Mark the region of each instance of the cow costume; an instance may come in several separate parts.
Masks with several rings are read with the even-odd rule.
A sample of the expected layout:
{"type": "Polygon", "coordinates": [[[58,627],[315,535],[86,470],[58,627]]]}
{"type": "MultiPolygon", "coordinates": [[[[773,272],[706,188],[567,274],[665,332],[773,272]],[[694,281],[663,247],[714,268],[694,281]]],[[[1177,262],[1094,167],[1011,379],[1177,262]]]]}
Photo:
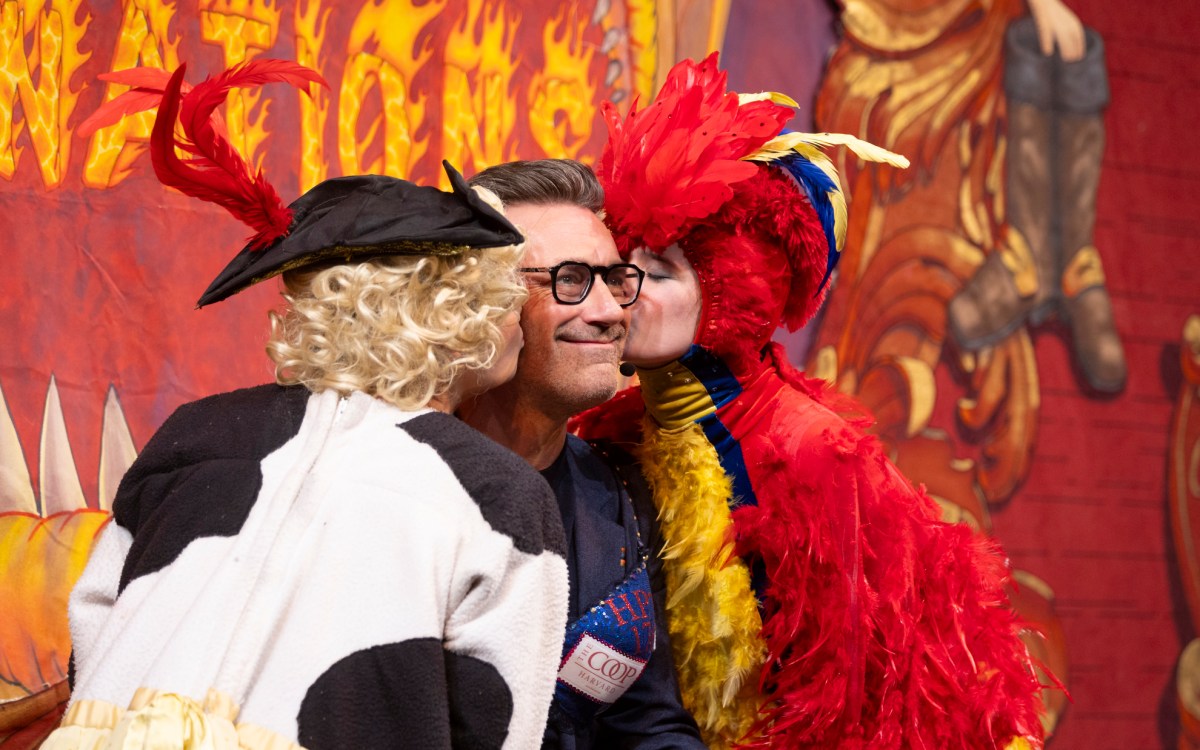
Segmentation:
{"type": "MultiPolygon", "coordinates": [[[[532,747],[541,739],[559,665],[568,589],[561,522],[547,483],[518,457],[442,411],[405,408],[365,393],[266,385],[202,399],[179,408],[154,435],[120,484],[112,521],[103,533],[70,600],[74,691],[62,725],[47,741],[46,748],[187,747],[221,748],[532,747]]],[[[363,176],[328,179],[285,209],[265,183],[246,172],[235,182],[258,202],[257,234],[200,299],[206,305],[287,269],[392,254],[456,256],[469,249],[509,247],[523,240],[513,226],[447,165],[454,191],[447,193],[389,177],[363,176]]],[[[230,87],[279,79],[305,85],[316,75],[296,65],[257,60],[182,93],[182,67],[168,82],[142,70],[143,96],[156,80],[163,93],[152,142],[156,171],[165,183],[232,152],[209,118],[230,87]],[[180,108],[189,149],[198,159],[177,160],[173,132],[180,108]]],[[[190,194],[211,199],[212,191],[191,185],[190,194]]]]}

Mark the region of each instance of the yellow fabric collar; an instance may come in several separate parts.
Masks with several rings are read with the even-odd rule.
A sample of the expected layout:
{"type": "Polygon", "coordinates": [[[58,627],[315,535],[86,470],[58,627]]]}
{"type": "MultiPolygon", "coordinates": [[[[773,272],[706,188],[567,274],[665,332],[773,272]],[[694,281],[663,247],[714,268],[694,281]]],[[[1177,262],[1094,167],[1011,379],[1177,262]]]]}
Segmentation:
{"type": "Polygon", "coordinates": [[[716,411],[716,407],[703,382],[682,361],[677,360],[658,368],[637,370],[647,411],[663,429],[672,430],[684,427],[716,411]]]}

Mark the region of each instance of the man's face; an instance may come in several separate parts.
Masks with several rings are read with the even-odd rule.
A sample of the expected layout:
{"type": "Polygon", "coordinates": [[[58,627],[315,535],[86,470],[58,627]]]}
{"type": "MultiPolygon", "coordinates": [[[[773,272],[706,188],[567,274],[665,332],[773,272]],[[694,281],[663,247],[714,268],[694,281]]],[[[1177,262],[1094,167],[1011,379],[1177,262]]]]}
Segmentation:
{"type": "MultiPolygon", "coordinates": [[[[530,296],[521,311],[521,325],[525,339],[513,385],[547,413],[563,419],[608,400],[619,386],[619,364],[629,323],[628,311],[619,306],[601,278],[596,278],[586,299],[578,305],[561,305],[553,298],[549,272],[524,273],[530,296]]],[[[519,204],[507,208],[507,217],[520,228],[526,239],[523,267],[552,267],[564,261],[577,261],[592,265],[609,265],[622,262],[608,230],[592,211],[570,204],[539,205],[519,204]]]]}

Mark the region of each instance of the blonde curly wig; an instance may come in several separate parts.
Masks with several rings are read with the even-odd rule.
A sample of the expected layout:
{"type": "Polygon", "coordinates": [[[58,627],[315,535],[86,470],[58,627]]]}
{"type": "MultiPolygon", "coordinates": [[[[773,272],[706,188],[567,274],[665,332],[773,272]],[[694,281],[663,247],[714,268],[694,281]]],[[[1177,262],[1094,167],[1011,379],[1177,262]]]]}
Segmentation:
{"type": "Polygon", "coordinates": [[[465,371],[489,367],[497,357],[502,339],[500,327],[510,313],[517,311],[528,295],[516,271],[522,250],[514,247],[471,250],[452,256],[381,256],[362,261],[300,269],[283,274],[285,310],[271,313],[271,338],[267,346],[280,385],[302,384],[313,391],[364,392],[404,409],[422,408],[436,397],[453,395],[457,377],[465,371]]]}

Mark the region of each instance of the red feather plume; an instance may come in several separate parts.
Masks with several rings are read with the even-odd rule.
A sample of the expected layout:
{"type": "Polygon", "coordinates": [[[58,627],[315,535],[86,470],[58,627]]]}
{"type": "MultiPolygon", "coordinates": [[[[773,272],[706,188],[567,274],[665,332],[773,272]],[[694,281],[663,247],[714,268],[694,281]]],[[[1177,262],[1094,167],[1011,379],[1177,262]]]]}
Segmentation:
{"type": "Polygon", "coordinates": [[[213,123],[211,116],[232,88],[255,86],[270,82],[285,82],[306,91],[312,82],[328,86],[317,72],[292,62],[268,59],[250,61],[230,69],[197,85],[185,96],[181,93],[182,79],[186,66],[180,66],[167,84],[156,120],[151,141],[151,155],[156,174],[164,184],[192,196],[221,205],[234,216],[257,231],[248,241],[251,249],[260,249],[287,233],[293,215],[260,171],[252,175],[248,164],[213,123]],[[175,124],[177,112],[184,138],[176,141],[175,124]],[[174,153],[177,146],[193,156],[182,160],[174,153]]]}
{"type": "Polygon", "coordinates": [[[700,63],[688,60],[673,68],[655,101],[646,109],[638,111],[636,102],[623,122],[614,106],[606,102],[603,109],[610,135],[596,173],[605,188],[609,215],[621,223],[613,228],[620,250],[626,253],[641,245],[660,250],[668,246],[695,224],[715,213],[734,196],[731,186],[754,176],[760,167],[742,159],[778,134],[793,112],[788,107],[764,100],[740,104],[737,94],[726,91],[726,73],[718,68],[716,52],[700,63]]]}
{"type": "Polygon", "coordinates": [[[160,69],[138,68],[101,75],[101,79],[133,87],[96,110],[78,129],[84,137],[125,117],[158,106],[158,110],[151,138],[151,158],[159,181],[188,195],[218,204],[257,232],[248,239],[251,250],[261,249],[287,233],[293,215],[261,172],[252,173],[248,164],[230,143],[221,118],[214,113],[231,89],[275,82],[289,83],[308,94],[311,82],[329,86],[316,71],[289,61],[267,59],[247,61],[191,88],[182,81],[187,65],[181,65],[172,75],[160,69]],[[176,138],[176,119],[184,137],[176,138]],[[189,154],[190,158],[179,158],[177,148],[189,154]]]}
{"type": "MultiPolygon", "coordinates": [[[[102,105],[79,125],[76,131],[80,137],[87,138],[98,130],[113,125],[125,117],[157,107],[161,101],[163,93],[171,76],[167,71],[155,68],[144,68],[139,67],[98,75],[99,80],[131,86],[129,90],[102,105]]],[[[191,86],[183,82],[181,91],[186,95],[190,90],[191,86]]]]}

